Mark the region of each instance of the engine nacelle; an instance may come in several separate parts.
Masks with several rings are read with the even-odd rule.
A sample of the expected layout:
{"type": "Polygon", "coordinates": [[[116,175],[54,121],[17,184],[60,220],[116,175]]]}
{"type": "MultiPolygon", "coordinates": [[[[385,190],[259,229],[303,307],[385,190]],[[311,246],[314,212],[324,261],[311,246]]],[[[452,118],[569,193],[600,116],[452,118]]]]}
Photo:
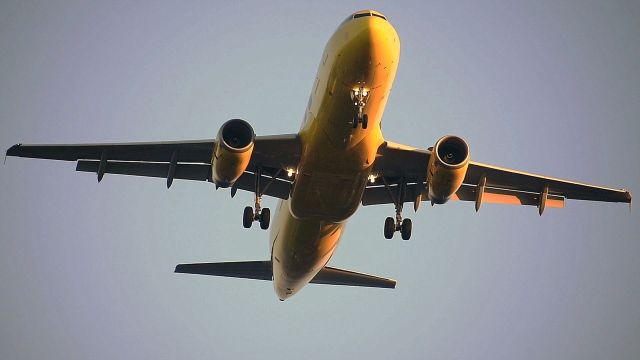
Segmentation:
{"type": "Polygon", "coordinates": [[[243,174],[249,163],[254,146],[255,134],[250,124],[244,120],[238,119],[233,119],[224,123],[218,132],[212,158],[212,178],[215,184],[220,187],[229,187],[243,174]]]}
{"type": "Polygon", "coordinates": [[[441,204],[445,203],[458,190],[462,183],[466,174],[470,157],[468,144],[460,137],[448,135],[441,138],[436,142],[429,160],[427,179],[429,198],[432,203],[441,204]]]}

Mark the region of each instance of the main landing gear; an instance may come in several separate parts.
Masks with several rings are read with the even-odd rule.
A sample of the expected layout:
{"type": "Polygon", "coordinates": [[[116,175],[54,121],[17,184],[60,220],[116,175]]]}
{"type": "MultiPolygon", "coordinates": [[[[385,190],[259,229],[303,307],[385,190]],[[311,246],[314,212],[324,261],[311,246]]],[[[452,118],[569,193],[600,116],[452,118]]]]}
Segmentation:
{"type": "Polygon", "coordinates": [[[243,218],[243,226],[246,228],[250,228],[254,221],[258,221],[260,225],[260,228],[264,230],[268,229],[270,222],[270,208],[265,208],[261,209],[259,203],[256,203],[255,210],[250,206],[244,207],[243,218]]]}
{"type": "Polygon", "coordinates": [[[397,193],[395,194],[383,176],[381,178],[393,201],[395,206],[395,219],[391,217],[386,217],[384,224],[384,235],[386,239],[392,239],[395,232],[400,231],[402,240],[410,240],[412,229],[412,222],[410,218],[402,219],[402,213],[406,190],[406,183],[404,179],[401,179],[398,188],[397,193]]]}
{"type": "Polygon", "coordinates": [[[244,208],[243,217],[243,224],[244,228],[250,228],[255,221],[259,222],[261,229],[265,230],[269,228],[270,220],[270,209],[261,207],[262,196],[267,189],[276,178],[281,171],[280,169],[275,173],[267,184],[262,189],[261,186],[260,181],[262,177],[262,170],[258,168],[255,174],[255,200],[253,208],[249,206],[244,208]]]}
{"type": "Polygon", "coordinates": [[[351,98],[358,111],[354,113],[352,123],[354,129],[357,128],[360,123],[362,124],[362,129],[367,129],[368,123],[368,115],[364,113],[364,108],[369,94],[369,90],[365,89],[363,84],[360,84],[359,88],[351,90],[351,98]]]}

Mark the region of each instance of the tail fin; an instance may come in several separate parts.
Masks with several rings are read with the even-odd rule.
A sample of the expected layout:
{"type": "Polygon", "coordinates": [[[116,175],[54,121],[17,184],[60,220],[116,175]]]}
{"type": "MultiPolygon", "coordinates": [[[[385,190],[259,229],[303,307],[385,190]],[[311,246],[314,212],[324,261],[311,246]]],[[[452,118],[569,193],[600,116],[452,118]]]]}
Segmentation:
{"type": "MultiPolygon", "coordinates": [[[[179,264],[174,271],[177,273],[183,273],[218,276],[264,280],[272,280],[273,275],[271,261],[247,261],[243,262],[200,263],[190,264],[179,264]]],[[[395,288],[396,282],[397,281],[357,272],[329,267],[324,267],[311,281],[311,283],[352,286],[387,288],[395,288]]]]}

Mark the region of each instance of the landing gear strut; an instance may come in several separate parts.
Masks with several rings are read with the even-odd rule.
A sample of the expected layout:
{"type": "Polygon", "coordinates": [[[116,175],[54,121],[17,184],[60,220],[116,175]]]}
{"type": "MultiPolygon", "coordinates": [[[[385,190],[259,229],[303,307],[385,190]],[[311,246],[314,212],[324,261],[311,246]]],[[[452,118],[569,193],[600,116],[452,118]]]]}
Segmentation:
{"type": "Polygon", "coordinates": [[[353,116],[352,124],[354,129],[357,128],[360,123],[362,124],[362,129],[367,129],[368,123],[368,115],[364,113],[364,108],[369,95],[369,90],[364,88],[364,84],[360,84],[359,88],[351,90],[351,98],[355,105],[357,109],[353,116]]]}
{"type": "Polygon", "coordinates": [[[410,240],[412,229],[412,223],[410,218],[403,219],[402,216],[403,205],[406,191],[406,183],[404,179],[401,178],[396,195],[392,190],[383,175],[381,178],[395,206],[395,219],[391,217],[386,217],[384,225],[384,235],[386,239],[392,239],[395,232],[400,231],[402,240],[410,240]]]}
{"type": "Polygon", "coordinates": [[[270,220],[270,209],[261,207],[262,196],[267,189],[280,173],[282,169],[280,169],[275,173],[267,184],[262,189],[261,186],[260,181],[262,177],[262,168],[257,168],[255,175],[255,200],[253,208],[249,206],[245,207],[243,214],[243,226],[246,228],[250,228],[255,220],[259,223],[261,229],[265,230],[269,228],[270,220]]]}

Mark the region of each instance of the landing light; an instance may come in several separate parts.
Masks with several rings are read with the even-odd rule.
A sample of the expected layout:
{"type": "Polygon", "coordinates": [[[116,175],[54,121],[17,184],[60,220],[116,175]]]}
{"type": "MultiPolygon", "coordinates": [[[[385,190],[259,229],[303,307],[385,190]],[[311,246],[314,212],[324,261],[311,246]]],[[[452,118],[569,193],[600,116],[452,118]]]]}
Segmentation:
{"type": "Polygon", "coordinates": [[[287,169],[286,172],[287,170],[287,175],[289,178],[293,176],[294,172],[294,170],[292,169],[287,169]]]}
{"type": "Polygon", "coordinates": [[[372,184],[375,183],[376,179],[376,176],[374,175],[370,175],[369,174],[368,179],[372,184]]]}

